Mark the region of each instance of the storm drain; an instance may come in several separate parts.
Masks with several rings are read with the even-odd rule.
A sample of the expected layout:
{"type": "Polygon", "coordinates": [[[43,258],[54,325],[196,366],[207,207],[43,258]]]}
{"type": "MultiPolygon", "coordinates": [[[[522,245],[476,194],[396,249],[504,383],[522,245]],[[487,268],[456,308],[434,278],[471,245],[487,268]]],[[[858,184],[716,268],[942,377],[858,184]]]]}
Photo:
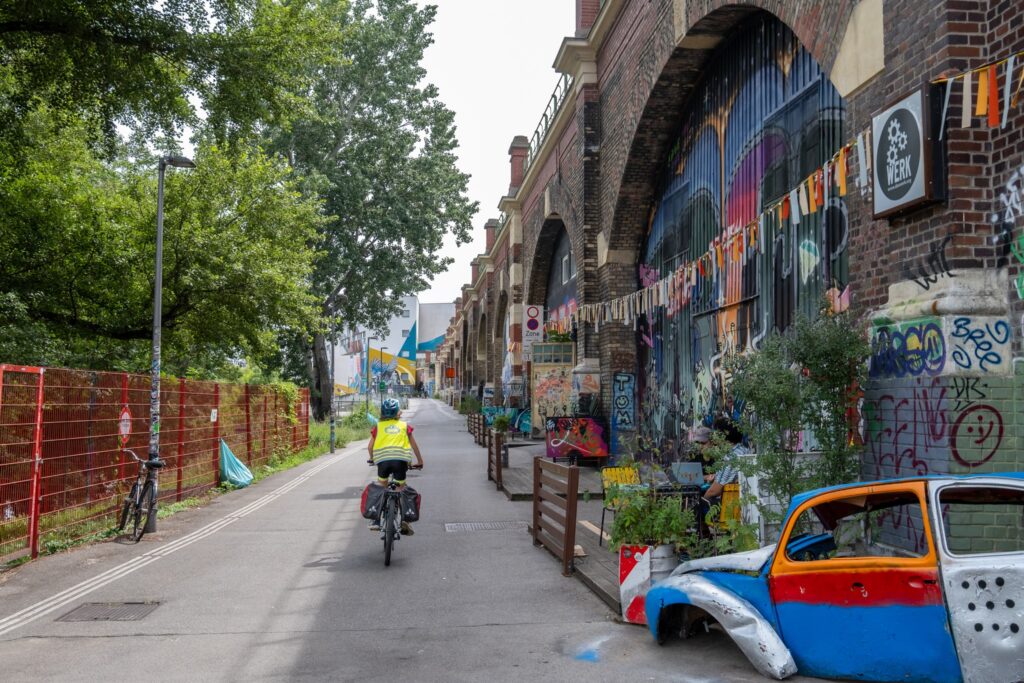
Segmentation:
{"type": "Polygon", "coordinates": [[[147,602],[93,603],[86,603],[60,617],[55,621],[70,622],[111,621],[139,621],[146,617],[158,607],[160,602],[147,602]]]}
{"type": "Polygon", "coordinates": [[[490,531],[515,530],[528,530],[528,523],[525,521],[516,520],[512,521],[467,522],[455,523],[445,523],[445,530],[450,533],[461,532],[490,531]]]}

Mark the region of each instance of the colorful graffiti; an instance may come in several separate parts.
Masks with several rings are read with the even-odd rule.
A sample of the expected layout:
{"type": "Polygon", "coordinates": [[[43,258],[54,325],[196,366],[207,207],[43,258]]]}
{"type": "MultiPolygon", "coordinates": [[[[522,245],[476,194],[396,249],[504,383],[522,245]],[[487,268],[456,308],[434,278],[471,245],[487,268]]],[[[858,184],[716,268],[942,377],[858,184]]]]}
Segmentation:
{"type": "Polygon", "coordinates": [[[571,406],[571,392],[572,386],[571,369],[567,366],[538,366],[534,369],[533,388],[533,401],[535,413],[541,417],[556,416],[566,416],[570,414],[571,406]]]}
{"type": "Polygon", "coordinates": [[[531,430],[531,412],[529,408],[489,407],[483,407],[481,411],[485,418],[485,422],[488,427],[492,426],[496,416],[501,415],[509,416],[510,430],[525,434],[529,434],[531,430]]]}
{"type": "Polygon", "coordinates": [[[612,421],[612,430],[631,431],[636,430],[636,420],[635,401],[636,379],[632,373],[620,373],[614,373],[612,388],[613,392],[612,421]]]}
{"type": "Polygon", "coordinates": [[[673,272],[680,262],[704,254],[722,243],[734,245],[728,259],[720,254],[690,282],[693,294],[687,307],[659,309],[639,325],[638,332],[644,343],[638,393],[642,397],[640,420],[658,422],[643,427],[671,439],[723,408],[722,395],[729,382],[722,365],[726,356],[755,349],[772,330],[786,330],[798,314],[815,318],[826,290],[847,291],[847,209],[843,200],[830,194],[827,176],[807,199],[824,208],[790,221],[769,211],[753,239],[733,239],[738,228],[757,220],[767,206],[811,176],[844,142],[845,103],[821,69],[786,26],[765,15],[750,23],[721,49],[720,58],[712,59],[702,89],[688,100],[695,103],[684,115],[679,137],[669,155],[638,272],[640,282],[655,281],[673,272]]]}
{"type": "Polygon", "coordinates": [[[872,378],[890,378],[915,377],[923,375],[935,376],[941,373],[945,366],[947,352],[940,319],[930,318],[899,323],[889,323],[877,325],[872,332],[869,374],[872,378]]]}
{"type": "Polygon", "coordinates": [[[574,462],[581,458],[606,458],[609,454],[609,447],[604,435],[605,431],[599,419],[587,417],[557,417],[546,420],[546,452],[548,458],[567,458],[574,462]]]}
{"type": "MultiPolygon", "coordinates": [[[[995,398],[999,393],[992,384],[1009,387],[1015,379],[949,376],[931,377],[920,376],[886,380],[867,390],[863,408],[865,452],[861,474],[865,480],[878,480],[902,477],[971,472],[983,466],[992,467],[1000,453],[1007,453],[1005,437],[1008,430],[1000,406],[1004,404],[995,398]]],[[[892,513],[884,517],[883,531],[895,545],[921,551],[924,541],[919,520],[892,513]]]]}

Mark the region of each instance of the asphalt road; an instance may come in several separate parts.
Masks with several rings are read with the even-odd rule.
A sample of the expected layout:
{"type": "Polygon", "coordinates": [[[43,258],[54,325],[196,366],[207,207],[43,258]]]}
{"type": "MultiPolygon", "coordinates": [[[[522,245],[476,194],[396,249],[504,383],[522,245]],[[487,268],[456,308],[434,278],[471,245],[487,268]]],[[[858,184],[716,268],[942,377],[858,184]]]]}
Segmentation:
{"type": "Polygon", "coordinates": [[[406,415],[424,452],[426,469],[409,480],[423,495],[423,515],[412,536],[397,543],[391,567],[385,568],[379,534],[368,531],[359,511],[359,494],[373,472],[365,463],[365,441],[217,499],[212,505],[161,520],[160,531],[137,545],[108,542],[48,557],[0,577],[0,681],[60,680],[249,681],[257,680],[406,681],[763,681],[723,633],[712,633],[698,640],[658,647],[646,629],[622,624],[579,580],[561,577],[559,564],[544,550],[533,547],[525,528],[531,504],[509,502],[486,480],[484,455],[465,431],[465,421],[437,401],[413,401],[406,415]],[[141,620],[83,622],[58,620],[84,603],[160,602],[141,620]],[[446,523],[509,522],[506,530],[448,530],[446,523]]]}

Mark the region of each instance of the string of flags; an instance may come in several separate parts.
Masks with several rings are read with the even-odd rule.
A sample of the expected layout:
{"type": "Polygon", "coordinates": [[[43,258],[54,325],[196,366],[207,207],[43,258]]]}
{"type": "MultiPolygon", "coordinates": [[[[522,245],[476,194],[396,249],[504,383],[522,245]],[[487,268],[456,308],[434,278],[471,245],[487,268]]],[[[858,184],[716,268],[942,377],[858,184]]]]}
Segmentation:
{"type": "MultiPolygon", "coordinates": [[[[729,263],[744,263],[754,254],[764,253],[765,233],[772,223],[781,230],[788,222],[797,227],[802,219],[823,210],[832,196],[846,197],[849,188],[851,156],[856,153],[857,173],[854,181],[863,195],[870,190],[869,178],[872,172],[871,133],[870,126],[840,148],[833,156],[795,187],[768,206],[752,221],[744,225],[727,227],[724,232],[713,240],[705,253],[693,260],[684,262],[674,272],[630,294],[607,302],[580,305],[569,317],[573,324],[586,323],[599,327],[612,321],[634,326],[641,316],[660,308],[667,308],[671,314],[687,306],[695,295],[699,295],[706,281],[713,282],[729,263]]],[[[1024,55],[1023,50],[1002,59],[955,75],[936,79],[933,83],[946,83],[939,140],[945,135],[947,115],[956,81],[960,81],[963,104],[960,127],[970,128],[975,118],[983,117],[990,128],[1005,127],[1011,109],[1017,106],[1024,83],[1024,68],[1017,68],[1024,55]],[[1000,88],[998,73],[1002,67],[1003,81],[1000,88]]]]}
{"type": "Polygon", "coordinates": [[[943,139],[947,128],[947,116],[956,86],[959,81],[959,91],[962,105],[960,123],[961,128],[972,128],[975,119],[982,118],[989,128],[1005,128],[1011,110],[1017,106],[1024,81],[1024,68],[1018,69],[1018,62],[1024,55],[1023,50],[1002,59],[952,76],[937,79],[932,82],[936,84],[945,82],[945,86],[939,140],[943,139]],[[1003,73],[1002,87],[999,81],[1000,67],[1003,73]]]}
{"type": "Polygon", "coordinates": [[[580,305],[570,317],[572,322],[592,324],[597,328],[612,321],[635,325],[639,317],[660,308],[667,308],[673,313],[687,306],[694,297],[699,295],[707,281],[713,281],[732,264],[745,264],[753,255],[765,252],[765,233],[773,224],[781,230],[788,222],[797,227],[802,220],[825,209],[831,197],[847,195],[851,181],[849,170],[852,154],[857,154],[857,175],[853,180],[863,193],[868,190],[871,170],[870,129],[866,129],[844,145],[828,160],[791,190],[769,205],[753,220],[746,224],[727,227],[724,233],[714,239],[706,252],[693,260],[685,261],[673,272],[633,293],[607,302],[580,305]]]}

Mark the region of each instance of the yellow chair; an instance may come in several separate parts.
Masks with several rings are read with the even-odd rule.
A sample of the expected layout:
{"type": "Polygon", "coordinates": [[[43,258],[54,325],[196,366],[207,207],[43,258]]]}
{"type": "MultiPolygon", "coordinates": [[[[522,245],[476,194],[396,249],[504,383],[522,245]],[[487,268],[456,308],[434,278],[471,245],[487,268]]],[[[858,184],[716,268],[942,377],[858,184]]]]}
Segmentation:
{"type": "Polygon", "coordinates": [[[740,493],[740,488],[738,483],[724,485],[721,500],[720,522],[723,526],[728,522],[739,522],[741,518],[740,493]]]}
{"type": "Polygon", "coordinates": [[[599,546],[603,544],[605,516],[606,512],[614,513],[619,503],[616,499],[608,500],[607,495],[608,490],[613,484],[619,487],[642,488],[638,470],[632,467],[620,467],[610,466],[601,469],[602,489],[602,496],[603,504],[599,538],[599,546]]]}

